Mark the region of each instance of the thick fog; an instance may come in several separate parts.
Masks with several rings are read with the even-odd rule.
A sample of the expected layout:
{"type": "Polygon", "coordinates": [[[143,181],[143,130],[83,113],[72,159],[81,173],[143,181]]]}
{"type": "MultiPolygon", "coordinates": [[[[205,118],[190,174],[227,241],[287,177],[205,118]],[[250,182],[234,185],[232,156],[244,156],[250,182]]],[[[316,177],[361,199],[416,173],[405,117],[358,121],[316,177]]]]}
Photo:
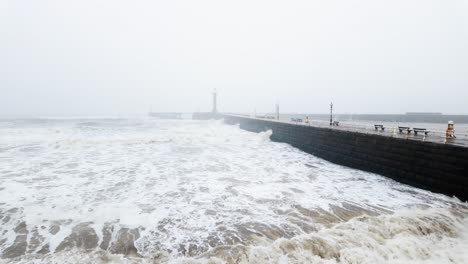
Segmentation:
{"type": "Polygon", "coordinates": [[[118,116],[143,115],[150,111],[209,111],[211,107],[211,92],[216,88],[219,94],[219,110],[227,112],[273,112],[275,103],[280,102],[282,112],[326,113],[332,100],[338,113],[376,113],[441,112],[449,114],[468,114],[468,2],[460,0],[359,0],[249,1],[245,0],[229,1],[211,0],[191,1],[95,1],[36,1],[0,0],[0,117],[74,116],[118,116]]]}

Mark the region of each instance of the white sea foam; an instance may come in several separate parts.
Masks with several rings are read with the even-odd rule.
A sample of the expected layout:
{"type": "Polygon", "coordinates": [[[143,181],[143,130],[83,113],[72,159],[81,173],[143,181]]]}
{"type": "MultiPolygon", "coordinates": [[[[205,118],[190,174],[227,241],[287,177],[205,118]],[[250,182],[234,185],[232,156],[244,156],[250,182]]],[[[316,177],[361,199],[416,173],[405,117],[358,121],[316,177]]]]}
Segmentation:
{"type": "Polygon", "coordinates": [[[270,142],[271,131],[258,134],[243,131],[235,126],[228,126],[219,121],[163,121],[144,119],[53,120],[0,120],[0,246],[1,262],[46,263],[50,262],[91,263],[121,262],[222,263],[228,262],[255,263],[466,263],[468,243],[467,205],[453,198],[407,186],[377,175],[335,165],[300,151],[286,144],[270,142]]]}

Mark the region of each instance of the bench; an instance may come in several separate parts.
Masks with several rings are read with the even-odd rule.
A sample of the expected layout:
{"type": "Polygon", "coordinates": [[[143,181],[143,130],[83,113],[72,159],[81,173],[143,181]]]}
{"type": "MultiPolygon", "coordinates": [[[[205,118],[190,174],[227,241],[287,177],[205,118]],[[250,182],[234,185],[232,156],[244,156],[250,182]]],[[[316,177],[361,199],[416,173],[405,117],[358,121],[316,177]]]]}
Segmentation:
{"type": "Polygon", "coordinates": [[[411,130],[410,127],[406,127],[400,126],[398,128],[400,133],[402,133],[404,131],[408,133],[408,134],[412,132],[412,128],[411,130]]]}
{"type": "Polygon", "coordinates": [[[291,118],[291,122],[298,122],[302,123],[302,119],[296,118],[298,119],[294,118],[291,118]]]}
{"type": "Polygon", "coordinates": [[[380,129],[382,131],[386,130],[384,129],[386,128],[382,125],[375,124],[374,127],[375,125],[375,129],[376,131],[380,129]]]}
{"type": "Polygon", "coordinates": [[[332,125],[335,126],[339,126],[339,121],[333,121],[332,125]]]}
{"type": "Polygon", "coordinates": [[[431,132],[424,128],[413,128],[415,136],[416,134],[417,136],[418,132],[422,132],[426,135],[425,136],[429,135],[427,134],[431,132]]]}

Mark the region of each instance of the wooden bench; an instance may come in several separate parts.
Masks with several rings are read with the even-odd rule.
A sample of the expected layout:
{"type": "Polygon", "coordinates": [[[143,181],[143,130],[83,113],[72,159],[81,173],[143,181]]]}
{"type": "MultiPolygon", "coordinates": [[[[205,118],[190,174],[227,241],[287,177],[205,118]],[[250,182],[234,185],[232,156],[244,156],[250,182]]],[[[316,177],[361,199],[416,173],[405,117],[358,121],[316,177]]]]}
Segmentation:
{"type": "Polygon", "coordinates": [[[422,132],[426,135],[425,136],[429,135],[427,134],[431,132],[424,128],[413,128],[415,136],[416,134],[417,136],[418,132],[422,132]]]}
{"type": "Polygon", "coordinates": [[[302,119],[296,118],[298,119],[294,118],[291,118],[291,122],[297,122],[302,123],[302,119]]]}
{"type": "Polygon", "coordinates": [[[333,121],[332,125],[335,126],[339,126],[339,121],[333,121]]]}
{"type": "Polygon", "coordinates": [[[384,129],[386,128],[382,125],[375,124],[374,127],[375,125],[375,129],[376,131],[380,129],[382,131],[386,130],[384,129]]]}
{"type": "Polygon", "coordinates": [[[412,132],[413,130],[408,127],[399,126],[398,128],[400,133],[402,133],[404,131],[408,133],[408,134],[412,132]]]}

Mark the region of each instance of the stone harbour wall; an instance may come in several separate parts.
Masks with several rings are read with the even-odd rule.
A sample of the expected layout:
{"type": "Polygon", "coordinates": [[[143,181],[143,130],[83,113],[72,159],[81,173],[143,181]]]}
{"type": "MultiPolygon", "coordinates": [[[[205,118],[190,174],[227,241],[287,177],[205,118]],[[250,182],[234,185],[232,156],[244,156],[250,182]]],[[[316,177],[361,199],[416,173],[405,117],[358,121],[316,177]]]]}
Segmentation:
{"type": "Polygon", "coordinates": [[[468,201],[468,148],[454,145],[410,140],[374,134],[370,134],[319,127],[309,126],[230,115],[224,115],[224,122],[228,124],[239,124],[241,129],[253,132],[272,131],[271,140],[287,143],[306,152],[334,163],[370,172],[376,173],[413,186],[449,195],[453,195],[464,201],[468,201]]]}

